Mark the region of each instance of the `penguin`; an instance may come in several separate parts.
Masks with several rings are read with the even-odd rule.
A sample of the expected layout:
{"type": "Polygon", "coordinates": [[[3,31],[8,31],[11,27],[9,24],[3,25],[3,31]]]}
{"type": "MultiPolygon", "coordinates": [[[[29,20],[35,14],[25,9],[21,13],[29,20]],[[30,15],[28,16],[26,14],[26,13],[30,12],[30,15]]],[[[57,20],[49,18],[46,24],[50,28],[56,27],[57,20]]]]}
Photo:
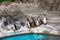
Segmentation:
{"type": "Polygon", "coordinates": [[[43,22],[46,26],[47,22],[47,19],[45,14],[44,13],[43,22]]]}
{"type": "Polygon", "coordinates": [[[39,26],[41,22],[40,19],[39,15],[36,22],[37,27],[38,26],[39,26]]]}
{"type": "Polygon", "coordinates": [[[12,26],[12,28],[15,32],[17,29],[17,25],[16,27],[15,22],[12,26]]]}
{"type": "Polygon", "coordinates": [[[35,19],[31,17],[32,20],[31,25],[32,23],[32,27],[37,27],[36,24],[35,20],[33,20],[35,19]]]}
{"type": "Polygon", "coordinates": [[[27,20],[26,23],[28,28],[32,27],[31,26],[30,21],[27,17],[26,19],[27,20]]]}
{"type": "Polygon", "coordinates": [[[17,27],[15,23],[14,24],[15,30],[17,30],[17,27]]]}
{"type": "Polygon", "coordinates": [[[37,26],[41,25],[40,24],[40,18],[38,16],[36,23],[37,26]]]}
{"type": "Polygon", "coordinates": [[[36,22],[37,27],[38,25],[39,27],[42,23],[43,25],[43,21],[40,19],[39,15],[36,22]]]}

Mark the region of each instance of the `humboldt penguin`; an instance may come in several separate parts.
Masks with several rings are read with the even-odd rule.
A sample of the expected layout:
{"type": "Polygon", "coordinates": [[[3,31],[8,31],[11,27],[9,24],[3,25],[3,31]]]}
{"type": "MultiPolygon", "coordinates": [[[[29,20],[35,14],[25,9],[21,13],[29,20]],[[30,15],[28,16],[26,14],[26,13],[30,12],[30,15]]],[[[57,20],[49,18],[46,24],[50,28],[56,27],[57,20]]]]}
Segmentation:
{"type": "Polygon", "coordinates": [[[44,13],[43,22],[46,26],[47,22],[47,19],[45,14],[44,13]]]}
{"type": "Polygon", "coordinates": [[[43,22],[40,18],[39,15],[36,22],[37,27],[38,26],[40,25],[43,24],[43,22]]]}
{"type": "Polygon", "coordinates": [[[17,27],[15,23],[14,23],[12,27],[12,28],[14,31],[17,30],[17,27]]]}
{"type": "Polygon", "coordinates": [[[35,19],[31,17],[32,20],[31,25],[32,23],[32,27],[37,27],[36,24],[35,20],[33,20],[35,19]]]}
{"type": "Polygon", "coordinates": [[[26,19],[27,20],[26,23],[28,28],[32,27],[31,26],[30,21],[27,17],[26,19]]]}

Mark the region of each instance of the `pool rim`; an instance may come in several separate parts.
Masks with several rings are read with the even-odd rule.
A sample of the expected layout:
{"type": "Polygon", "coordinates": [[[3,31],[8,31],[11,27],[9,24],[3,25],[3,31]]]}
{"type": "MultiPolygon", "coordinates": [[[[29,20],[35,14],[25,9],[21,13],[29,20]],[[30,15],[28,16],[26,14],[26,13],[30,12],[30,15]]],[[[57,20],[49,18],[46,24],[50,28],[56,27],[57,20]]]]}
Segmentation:
{"type": "Polygon", "coordinates": [[[15,36],[27,34],[37,34],[44,35],[48,36],[48,35],[40,33],[23,33],[21,34],[12,35],[8,36],[0,37],[1,38],[5,38],[15,36]]]}

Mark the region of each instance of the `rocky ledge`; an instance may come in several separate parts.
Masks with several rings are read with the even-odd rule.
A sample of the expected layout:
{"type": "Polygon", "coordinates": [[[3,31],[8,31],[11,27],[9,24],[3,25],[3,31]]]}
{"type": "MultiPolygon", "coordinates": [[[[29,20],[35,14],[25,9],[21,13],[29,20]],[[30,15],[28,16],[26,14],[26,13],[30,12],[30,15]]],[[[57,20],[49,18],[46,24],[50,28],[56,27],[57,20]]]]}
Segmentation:
{"type": "Polygon", "coordinates": [[[57,26],[53,24],[51,24],[43,25],[45,24],[38,26],[40,27],[30,28],[30,29],[25,26],[26,27],[21,27],[21,29],[20,30],[12,31],[14,30],[7,31],[9,30],[2,30],[5,31],[0,33],[0,37],[4,37],[14,35],[27,33],[37,33],[44,34],[52,36],[52,35],[59,36],[60,36],[60,30],[58,26],[57,28],[57,26]]]}

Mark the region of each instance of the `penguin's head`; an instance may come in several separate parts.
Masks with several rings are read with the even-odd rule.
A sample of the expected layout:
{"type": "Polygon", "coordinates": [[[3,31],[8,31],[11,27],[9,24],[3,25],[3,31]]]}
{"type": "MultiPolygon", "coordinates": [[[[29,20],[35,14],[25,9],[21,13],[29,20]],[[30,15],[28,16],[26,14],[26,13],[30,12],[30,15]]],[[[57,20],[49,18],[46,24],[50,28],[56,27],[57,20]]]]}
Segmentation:
{"type": "Polygon", "coordinates": [[[28,21],[29,21],[28,17],[27,20],[28,21]]]}
{"type": "Polygon", "coordinates": [[[46,14],[43,15],[46,16],[46,14]]]}
{"type": "Polygon", "coordinates": [[[38,15],[37,20],[40,19],[40,15],[39,17],[38,15]]]}
{"type": "Polygon", "coordinates": [[[30,18],[33,19],[33,17],[30,18]]]}

